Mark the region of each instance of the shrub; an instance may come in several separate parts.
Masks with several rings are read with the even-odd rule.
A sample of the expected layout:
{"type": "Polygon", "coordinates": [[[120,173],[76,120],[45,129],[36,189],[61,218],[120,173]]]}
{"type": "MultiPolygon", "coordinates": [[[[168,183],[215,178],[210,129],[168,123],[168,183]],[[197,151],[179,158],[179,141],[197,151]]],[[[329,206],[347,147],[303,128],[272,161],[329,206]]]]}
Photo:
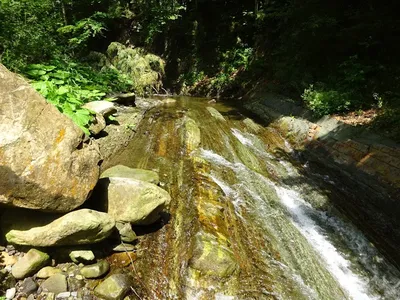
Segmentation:
{"type": "Polygon", "coordinates": [[[348,93],[343,93],[335,90],[331,90],[315,89],[313,85],[309,85],[311,86],[303,92],[302,97],[308,107],[314,112],[316,116],[321,116],[329,114],[342,112],[347,111],[351,108],[352,104],[351,97],[348,93]]]}
{"type": "Polygon", "coordinates": [[[93,113],[81,106],[90,101],[102,100],[106,94],[116,90],[127,90],[132,83],[127,80],[115,70],[109,70],[101,72],[96,72],[89,67],[77,63],[57,61],[52,61],[53,65],[35,64],[29,65],[25,71],[25,75],[32,80],[30,84],[51,103],[57,107],[59,111],[71,118],[85,133],[89,134],[88,128],[93,118],[93,113]]]}

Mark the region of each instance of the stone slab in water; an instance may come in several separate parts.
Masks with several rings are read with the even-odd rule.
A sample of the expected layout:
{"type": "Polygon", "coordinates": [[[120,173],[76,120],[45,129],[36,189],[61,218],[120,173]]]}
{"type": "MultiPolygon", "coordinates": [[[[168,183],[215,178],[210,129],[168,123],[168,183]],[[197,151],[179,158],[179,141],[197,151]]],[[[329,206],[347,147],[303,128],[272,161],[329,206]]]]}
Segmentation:
{"type": "Polygon", "coordinates": [[[219,243],[217,238],[210,234],[204,234],[199,234],[196,238],[196,242],[195,247],[194,254],[190,262],[190,266],[195,269],[200,271],[204,274],[215,276],[223,277],[227,277],[231,275],[238,267],[235,261],[232,253],[226,246],[219,243]]]}
{"type": "Polygon", "coordinates": [[[0,204],[25,208],[49,211],[66,212],[73,210],[85,201],[98,180],[100,155],[97,144],[92,142],[88,144],[84,142],[84,133],[72,120],[58,111],[56,107],[50,104],[21,77],[7,70],[4,66],[0,64],[0,204]]]}
{"type": "Polygon", "coordinates": [[[108,214],[88,209],[82,209],[71,212],[61,217],[47,214],[40,214],[24,210],[9,210],[6,214],[2,216],[2,228],[6,235],[7,241],[14,244],[35,246],[42,247],[66,245],[78,245],[95,243],[103,240],[111,234],[115,226],[115,220],[108,214]]]}
{"type": "Polygon", "coordinates": [[[12,268],[12,275],[17,279],[22,279],[28,276],[33,274],[44,266],[49,263],[50,258],[48,254],[35,249],[30,249],[12,268]]]}

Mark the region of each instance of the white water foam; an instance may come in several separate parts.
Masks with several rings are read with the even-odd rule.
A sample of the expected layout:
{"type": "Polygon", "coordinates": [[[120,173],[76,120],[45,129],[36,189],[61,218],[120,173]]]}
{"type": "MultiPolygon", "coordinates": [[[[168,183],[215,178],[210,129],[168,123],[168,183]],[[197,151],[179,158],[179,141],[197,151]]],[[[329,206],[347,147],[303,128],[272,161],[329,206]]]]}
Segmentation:
{"type": "MultiPolygon", "coordinates": [[[[320,255],[326,263],[328,269],[337,280],[340,285],[349,295],[353,300],[376,299],[380,298],[368,295],[368,283],[366,279],[354,273],[351,269],[351,262],[344,257],[325,236],[322,228],[312,220],[307,211],[315,212],[320,218],[323,213],[316,210],[307,202],[301,198],[297,192],[277,185],[258,173],[251,170],[241,163],[231,163],[223,157],[209,150],[201,149],[201,156],[205,159],[217,165],[232,169],[238,175],[244,172],[255,176],[267,185],[273,186],[281,202],[292,215],[294,225],[320,255]]],[[[211,176],[215,183],[222,189],[225,194],[234,198],[238,196],[239,193],[223,182],[214,176],[211,176]]],[[[250,196],[256,200],[262,200],[256,193],[246,187],[242,187],[250,196]]],[[[243,203],[241,198],[240,205],[248,205],[248,203],[243,203]]],[[[346,231],[347,226],[341,225],[345,226],[341,229],[346,231]]],[[[288,169],[291,164],[287,164],[288,169]]]]}
{"type": "Polygon", "coordinates": [[[338,281],[342,288],[346,290],[351,298],[356,300],[373,299],[380,299],[375,297],[368,295],[368,283],[359,276],[352,272],[350,262],[343,257],[324,235],[320,228],[306,213],[304,207],[310,207],[310,205],[302,199],[299,196],[296,192],[282,187],[276,186],[276,190],[277,194],[285,206],[292,215],[294,224],[310,243],[318,252],[327,264],[328,269],[338,281]]]}

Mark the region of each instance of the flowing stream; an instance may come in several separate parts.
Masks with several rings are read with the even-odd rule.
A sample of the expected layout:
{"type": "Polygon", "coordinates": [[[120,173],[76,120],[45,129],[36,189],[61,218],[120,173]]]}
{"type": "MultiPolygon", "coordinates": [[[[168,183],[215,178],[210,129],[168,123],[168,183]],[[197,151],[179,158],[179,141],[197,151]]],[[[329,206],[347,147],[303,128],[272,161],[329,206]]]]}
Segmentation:
{"type": "Polygon", "coordinates": [[[369,299],[400,299],[400,272],[385,259],[359,229],[335,208],[328,190],[340,184],[331,175],[319,174],[310,178],[304,170],[308,166],[297,162],[295,154],[288,143],[273,127],[262,127],[233,108],[220,103],[208,104],[206,99],[178,97],[177,102],[151,110],[139,126],[135,139],[114,159],[113,164],[122,164],[132,167],[158,170],[161,178],[161,186],[171,194],[172,200],[169,216],[165,216],[164,223],[149,230],[135,228],[141,236],[138,248],[138,258],[133,271],[137,279],[134,292],[142,299],[369,299]],[[326,188],[314,182],[320,177],[326,188]]]}

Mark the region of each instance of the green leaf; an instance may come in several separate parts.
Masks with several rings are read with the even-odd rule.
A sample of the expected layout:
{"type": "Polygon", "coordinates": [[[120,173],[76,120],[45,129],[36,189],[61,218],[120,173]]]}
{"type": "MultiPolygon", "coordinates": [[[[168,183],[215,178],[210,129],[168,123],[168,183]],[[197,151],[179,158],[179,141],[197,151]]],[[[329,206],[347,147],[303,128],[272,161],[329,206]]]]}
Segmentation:
{"type": "Polygon", "coordinates": [[[55,84],[60,85],[64,84],[66,82],[60,79],[52,79],[51,81],[55,84]]]}
{"type": "Polygon", "coordinates": [[[46,71],[42,70],[30,70],[25,73],[34,77],[38,77],[42,75],[45,75],[46,73],[46,71]]]}
{"type": "Polygon", "coordinates": [[[58,95],[62,95],[67,93],[69,92],[69,88],[66,86],[61,86],[61,88],[60,86],[56,92],[58,95]]]}

